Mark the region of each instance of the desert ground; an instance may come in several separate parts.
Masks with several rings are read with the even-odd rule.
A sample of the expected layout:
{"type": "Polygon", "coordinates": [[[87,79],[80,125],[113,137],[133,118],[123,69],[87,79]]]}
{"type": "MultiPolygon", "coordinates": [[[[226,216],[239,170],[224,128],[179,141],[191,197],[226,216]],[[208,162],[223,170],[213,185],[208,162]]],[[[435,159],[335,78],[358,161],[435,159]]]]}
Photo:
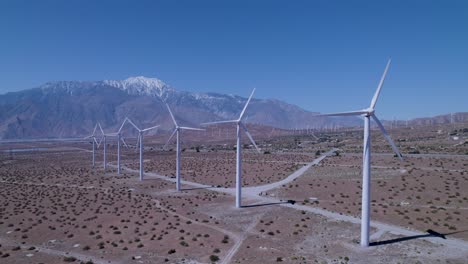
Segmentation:
{"type": "Polygon", "coordinates": [[[234,207],[235,159],[233,129],[224,128],[225,133],[209,134],[210,140],[203,140],[203,132],[184,142],[181,167],[183,191],[175,191],[175,154],[173,144],[166,150],[160,149],[165,142],[164,136],[150,136],[145,139],[144,163],[145,177],[141,182],[138,177],[139,157],[133,139],[128,139],[129,147],[122,147],[122,173],[118,176],[116,168],[116,141],[108,140],[108,169],[103,171],[102,144],[96,151],[96,168],[91,165],[91,143],[84,141],[3,142],[0,147],[0,263],[314,263],[468,263],[468,123],[419,127],[398,127],[388,130],[404,155],[403,162],[393,156],[391,149],[377,130],[372,130],[372,166],[371,245],[368,249],[359,247],[362,149],[362,130],[358,128],[329,131],[297,131],[279,134],[252,132],[262,150],[259,154],[245,139],[243,156],[243,209],[234,207]],[[445,235],[446,239],[427,232],[427,229],[445,235]]]}

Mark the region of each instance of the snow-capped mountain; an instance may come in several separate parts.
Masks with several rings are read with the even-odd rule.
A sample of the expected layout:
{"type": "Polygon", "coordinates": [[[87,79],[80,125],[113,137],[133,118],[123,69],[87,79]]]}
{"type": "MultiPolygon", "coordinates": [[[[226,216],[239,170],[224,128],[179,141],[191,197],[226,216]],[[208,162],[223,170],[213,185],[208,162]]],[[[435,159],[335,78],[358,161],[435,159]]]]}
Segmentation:
{"type": "Polygon", "coordinates": [[[131,95],[136,95],[157,96],[161,98],[166,94],[170,92],[174,92],[174,89],[162,81],[156,78],[149,78],[141,76],[136,77],[131,77],[125,80],[120,81],[112,80],[106,80],[101,83],[107,85],[118,88],[126,92],[131,95]]]}
{"type": "MultiPolygon", "coordinates": [[[[121,80],[87,81],[65,81],[49,82],[37,88],[0,95],[0,138],[66,137],[83,136],[89,134],[96,122],[100,122],[107,131],[114,131],[126,116],[134,120],[142,126],[161,124],[168,129],[172,126],[165,104],[169,104],[180,122],[194,127],[203,122],[237,118],[246,101],[246,97],[213,93],[192,93],[175,89],[158,79],[139,76],[121,80]]],[[[306,111],[294,105],[273,99],[253,99],[246,114],[247,122],[289,129],[329,125],[331,119],[312,117],[316,114],[306,111]]],[[[332,121],[341,125],[354,124],[356,120],[348,119],[336,120],[332,121]]]]}

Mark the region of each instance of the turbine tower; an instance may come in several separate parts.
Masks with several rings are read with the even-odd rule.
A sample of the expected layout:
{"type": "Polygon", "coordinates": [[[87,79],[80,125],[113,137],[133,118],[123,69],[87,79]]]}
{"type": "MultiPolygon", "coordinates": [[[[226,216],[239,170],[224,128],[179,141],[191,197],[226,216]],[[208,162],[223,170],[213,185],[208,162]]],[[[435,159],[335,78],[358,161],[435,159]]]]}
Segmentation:
{"type": "Polygon", "coordinates": [[[176,136],[176,187],[177,191],[181,191],[180,176],[180,130],[185,130],[204,131],[204,129],[203,129],[188,127],[179,126],[168,104],[166,104],[167,108],[169,112],[175,127],[172,133],[163,148],[164,150],[175,134],[176,136]]]}
{"type": "Polygon", "coordinates": [[[144,174],[143,169],[143,133],[153,129],[155,129],[159,127],[159,125],[143,129],[138,128],[130,119],[126,118],[126,119],[138,132],[139,133],[138,138],[140,154],[139,156],[140,160],[140,166],[139,173],[140,181],[144,180],[143,179],[144,174]]]}
{"type": "Polygon", "coordinates": [[[255,91],[254,88],[244,107],[238,119],[234,120],[221,121],[205,123],[201,125],[208,125],[226,123],[236,123],[237,127],[237,137],[236,160],[236,207],[238,208],[242,207],[241,200],[242,177],[241,164],[242,163],[241,156],[241,129],[243,129],[249,139],[255,147],[260,154],[260,151],[251,135],[244,124],[242,123],[242,119],[244,115],[252,97],[255,91]]]}
{"type": "Polygon", "coordinates": [[[370,179],[371,173],[370,169],[371,159],[371,150],[370,148],[371,140],[370,119],[372,118],[377,124],[384,136],[390,144],[393,150],[402,161],[402,156],[391,138],[380,121],[375,114],[375,106],[382,88],[385,78],[391,62],[391,59],[389,59],[376,91],[369,107],[363,110],[326,114],[322,114],[318,116],[364,116],[364,132],[363,155],[363,175],[362,198],[361,236],[360,245],[367,248],[369,245],[370,210],[370,191],[371,185],[370,179]]]}

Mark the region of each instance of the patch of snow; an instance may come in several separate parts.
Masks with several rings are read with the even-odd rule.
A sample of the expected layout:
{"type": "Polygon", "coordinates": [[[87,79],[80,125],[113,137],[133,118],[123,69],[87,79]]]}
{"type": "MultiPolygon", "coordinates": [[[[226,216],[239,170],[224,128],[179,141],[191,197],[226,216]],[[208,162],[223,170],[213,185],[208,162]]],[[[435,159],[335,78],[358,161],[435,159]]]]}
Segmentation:
{"type": "Polygon", "coordinates": [[[106,80],[102,82],[105,84],[123,90],[130,94],[135,95],[145,95],[162,97],[165,92],[169,91],[173,91],[174,89],[159,79],[155,78],[150,78],[142,76],[138,76],[136,77],[130,77],[124,80],[106,80]]]}

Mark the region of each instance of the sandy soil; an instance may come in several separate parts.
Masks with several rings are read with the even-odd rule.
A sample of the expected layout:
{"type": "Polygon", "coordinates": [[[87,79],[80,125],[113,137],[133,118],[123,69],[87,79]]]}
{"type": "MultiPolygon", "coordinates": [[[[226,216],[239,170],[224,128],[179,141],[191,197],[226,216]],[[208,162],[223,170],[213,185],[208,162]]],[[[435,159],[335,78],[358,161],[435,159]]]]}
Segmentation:
{"type": "MultiPolygon", "coordinates": [[[[246,206],[241,209],[235,208],[232,184],[235,173],[234,152],[222,146],[218,149],[203,148],[200,153],[189,147],[183,154],[184,191],[176,192],[172,177],[175,164],[175,152],[162,152],[150,144],[145,151],[147,177],[141,183],[134,169],[138,166],[137,154],[131,149],[124,149],[122,159],[127,167],[120,176],[115,171],[115,146],[109,147],[109,169],[104,172],[102,168],[102,149],[98,151],[96,168],[91,168],[90,144],[75,143],[66,144],[48,143],[46,149],[0,154],[0,263],[63,263],[67,262],[108,263],[266,263],[282,262],[289,263],[465,263],[468,258],[467,216],[467,158],[463,156],[409,156],[401,163],[390,155],[373,155],[372,172],[372,241],[376,245],[365,249],[359,247],[360,174],[361,158],[358,152],[361,141],[351,133],[334,141],[312,139],[308,136],[280,138],[261,143],[272,150],[272,154],[257,154],[247,151],[244,155],[246,175],[243,201],[246,206]],[[340,145],[344,141],[347,147],[338,155],[322,156],[324,152],[340,145]],[[427,228],[448,235],[446,240],[425,234],[427,228]],[[208,188],[212,185],[221,185],[221,188],[208,188]],[[295,200],[295,204],[286,201],[295,200]]],[[[37,144],[21,144],[21,148],[43,147],[45,143],[37,144]]],[[[462,147],[440,154],[461,154],[462,147]]],[[[379,152],[379,143],[375,143],[375,153],[379,152]]],[[[9,149],[13,146],[3,145],[2,149],[9,149]]]]}

